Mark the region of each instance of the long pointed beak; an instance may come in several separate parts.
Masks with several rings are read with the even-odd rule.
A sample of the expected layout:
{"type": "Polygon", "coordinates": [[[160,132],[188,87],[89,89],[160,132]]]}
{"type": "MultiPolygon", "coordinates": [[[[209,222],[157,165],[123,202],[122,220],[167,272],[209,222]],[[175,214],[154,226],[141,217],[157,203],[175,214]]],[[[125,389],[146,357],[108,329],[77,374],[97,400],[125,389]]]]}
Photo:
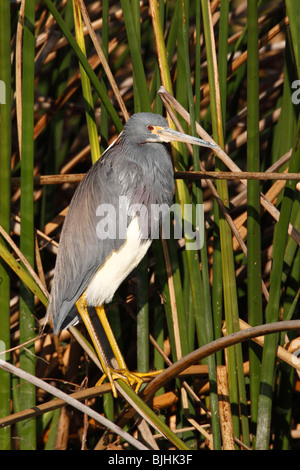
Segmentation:
{"type": "Polygon", "coordinates": [[[167,127],[158,130],[157,133],[161,138],[162,141],[167,142],[178,141],[195,145],[211,148],[218,148],[218,145],[209,142],[196,137],[191,136],[177,131],[167,127]]]}

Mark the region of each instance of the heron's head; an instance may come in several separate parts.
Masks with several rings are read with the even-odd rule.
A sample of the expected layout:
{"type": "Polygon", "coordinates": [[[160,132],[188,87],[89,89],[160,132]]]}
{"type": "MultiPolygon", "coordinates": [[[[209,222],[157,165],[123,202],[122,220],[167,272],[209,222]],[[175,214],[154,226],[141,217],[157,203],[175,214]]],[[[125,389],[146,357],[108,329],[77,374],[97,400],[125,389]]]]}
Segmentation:
{"type": "Polygon", "coordinates": [[[124,127],[124,138],[132,143],[140,145],[147,143],[169,143],[173,141],[178,141],[211,148],[216,148],[217,145],[189,135],[184,134],[169,128],[165,119],[161,115],[150,113],[137,113],[132,115],[124,127]]]}

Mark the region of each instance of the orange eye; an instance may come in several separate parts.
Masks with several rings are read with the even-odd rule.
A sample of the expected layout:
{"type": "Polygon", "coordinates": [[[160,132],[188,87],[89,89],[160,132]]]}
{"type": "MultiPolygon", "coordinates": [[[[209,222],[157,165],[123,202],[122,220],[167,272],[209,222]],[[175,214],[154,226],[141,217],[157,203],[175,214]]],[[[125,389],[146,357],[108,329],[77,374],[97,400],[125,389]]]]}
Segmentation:
{"type": "Polygon", "coordinates": [[[147,128],[147,130],[152,131],[154,130],[154,126],[150,125],[148,125],[147,128]]]}

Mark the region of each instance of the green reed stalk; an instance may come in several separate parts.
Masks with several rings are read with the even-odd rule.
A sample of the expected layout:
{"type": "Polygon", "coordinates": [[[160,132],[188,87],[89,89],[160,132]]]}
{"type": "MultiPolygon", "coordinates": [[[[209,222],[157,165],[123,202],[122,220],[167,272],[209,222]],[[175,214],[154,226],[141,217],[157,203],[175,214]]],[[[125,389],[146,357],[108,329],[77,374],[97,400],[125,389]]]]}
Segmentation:
{"type": "Polygon", "coordinates": [[[10,251],[5,245],[4,243],[0,242],[0,256],[10,268],[30,290],[34,295],[36,295],[46,308],[48,305],[48,301],[44,293],[37,284],[33,278],[28,272],[28,270],[21,265],[16,259],[10,251]]]}
{"type": "MultiPolygon", "coordinates": [[[[248,299],[248,321],[251,326],[255,326],[262,323],[261,247],[260,208],[260,184],[258,180],[250,180],[247,185],[247,198],[248,202],[247,211],[247,269],[248,279],[247,283],[248,299]]],[[[259,72],[258,49],[258,9],[256,0],[248,0],[248,35],[247,78],[247,102],[248,106],[247,125],[247,171],[260,171],[260,150],[259,127],[259,72]]],[[[260,349],[253,341],[249,345],[250,377],[250,387],[251,419],[254,431],[257,422],[258,402],[260,378],[260,369],[261,365],[260,356],[260,349]]]]}
{"type": "MultiPolygon", "coordinates": [[[[94,164],[100,157],[100,149],[98,137],[98,132],[95,117],[93,99],[91,88],[91,83],[89,78],[83,66],[80,64],[81,81],[84,101],[86,112],[86,119],[89,139],[91,151],[91,157],[94,164]]],[[[81,12],[78,0],[73,0],[73,6],[74,22],[77,42],[84,56],[86,56],[85,39],[83,31],[81,12]]]]}
{"type": "Polygon", "coordinates": [[[105,106],[115,125],[118,132],[122,132],[121,131],[123,127],[119,117],[116,111],[112,105],[107,95],[106,91],[98,79],[95,73],[92,69],[85,56],[76,42],[72,35],[70,31],[67,27],[60,14],[54,5],[51,0],[44,0],[47,7],[55,19],[59,27],[66,38],[69,44],[73,50],[88,76],[98,95],[102,101],[105,106]]]}
{"type": "MultiPolygon", "coordinates": [[[[202,277],[201,281],[202,285],[203,297],[201,301],[203,305],[203,317],[200,319],[200,313],[202,309],[195,310],[195,316],[199,318],[199,322],[205,326],[206,340],[207,343],[214,341],[214,337],[212,313],[209,274],[209,270],[207,252],[207,248],[205,236],[203,236],[203,243],[200,249],[202,272],[202,277]]],[[[221,441],[218,397],[216,385],[217,381],[215,356],[211,355],[208,358],[208,362],[210,389],[210,407],[212,419],[212,432],[213,436],[214,450],[221,449],[221,441]]],[[[185,78],[187,85],[187,92],[190,116],[191,116],[191,127],[192,135],[196,136],[195,116],[195,112],[192,88],[190,78],[190,71],[189,54],[186,15],[188,11],[188,3],[183,3],[183,19],[182,23],[183,33],[183,43],[185,62],[185,78]]],[[[203,204],[203,197],[201,185],[194,183],[192,189],[195,202],[200,205],[203,204]]],[[[199,156],[199,147],[193,147],[193,167],[195,171],[200,171],[199,156]]],[[[200,273],[200,265],[198,261],[195,267],[200,273]]],[[[198,49],[200,45],[197,44],[198,49]]],[[[203,226],[203,233],[205,232],[203,226]]]]}
{"type": "MultiPolygon", "coordinates": [[[[11,196],[10,181],[11,133],[11,65],[10,61],[11,49],[10,43],[11,39],[10,18],[10,0],[5,0],[0,3],[0,109],[0,217],[0,224],[8,233],[10,229],[10,200],[11,196]]],[[[10,271],[7,265],[4,261],[0,260],[0,352],[10,348],[10,271]]],[[[6,416],[10,414],[11,384],[10,374],[2,370],[0,372],[0,417],[6,416]]],[[[0,429],[0,450],[9,450],[11,445],[11,431],[10,427],[0,429]]],[[[10,361],[10,354],[1,354],[1,358],[7,361],[10,361]]]]}
{"type": "MultiPolygon", "coordinates": [[[[21,157],[21,204],[20,208],[21,220],[20,249],[33,268],[34,265],[34,213],[33,190],[34,146],[34,69],[35,47],[35,33],[34,29],[35,19],[35,2],[25,2],[23,53],[22,111],[22,134],[21,157]]],[[[35,335],[34,304],[34,296],[25,284],[21,283],[20,288],[20,343],[26,342],[35,335]]],[[[18,424],[19,441],[21,450],[36,449],[36,422],[33,418],[18,424]]],[[[19,398],[18,407],[22,409],[35,406],[35,389],[33,385],[20,380],[19,398]]],[[[26,349],[21,349],[20,356],[20,368],[35,375],[35,367],[34,344],[30,344],[26,349]]]]}
{"type": "MultiPolygon", "coordinates": [[[[186,110],[188,107],[188,96],[187,92],[186,71],[186,56],[185,58],[186,51],[184,45],[184,34],[186,34],[183,27],[183,15],[182,11],[184,7],[184,3],[182,0],[178,0],[176,14],[177,12],[177,57],[177,64],[176,89],[175,93],[177,99],[186,110]]],[[[182,146],[182,155],[181,159],[186,168],[188,168],[188,152],[186,146],[182,146]]],[[[179,120],[185,132],[187,132],[187,123],[179,116],[179,120]]],[[[188,18],[185,20],[188,21],[188,18]]]]}
{"type": "MultiPolygon", "coordinates": [[[[136,33],[136,37],[138,42],[137,44],[139,49],[139,55],[141,55],[141,42],[140,19],[140,8],[139,1],[137,0],[131,0],[131,7],[132,19],[136,33]]],[[[134,108],[135,112],[139,112],[143,110],[143,104],[140,100],[140,96],[139,94],[137,82],[135,76],[135,72],[133,75],[134,104],[134,108]]],[[[147,94],[149,95],[149,91],[147,94]]]]}
{"type": "MultiPolygon", "coordinates": [[[[276,411],[274,420],[275,424],[275,433],[274,448],[277,450],[289,450],[292,441],[291,436],[293,413],[293,392],[295,380],[295,373],[294,368],[283,362],[280,365],[278,376],[278,387],[276,395],[276,411]]],[[[288,238],[284,260],[284,266],[288,267],[287,271],[283,275],[282,281],[285,286],[285,292],[283,308],[283,320],[289,320],[296,316],[297,312],[297,302],[299,305],[300,287],[300,248],[292,238],[288,238]]],[[[293,205],[291,220],[295,229],[299,230],[300,226],[300,197],[298,196],[293,205]]],[[[282,332],[280,344],[285,344],[285,333],[291,340],[296,335],[291,332],[282,332]]]]}
{"type": "MultiPolygon", "coordinates": [[[[151,111],[149,96],[141,54],[141,36],[140,27],[139,2],[135,0],[131,2],[131,7],[128,2],[124,2],[123,11],[127,34],[133,65],[134,77],[134,112],[151,111]],[[124,10],[126,7],[126,13],[124,10]]],[[[148,291],[148,256],[146,255],[137,268],[137,365],[138,371],[143,372],[149,371],[149,314],[148,291]]]]}
{"type": "MultiPolygon", "coordinates": [[[[155,272],[157,276],[162,298],[164,303],[163,306],[165,313],[171,348],[172,359],[174,363],[177,360],[176,353],[174,334],[172,320],[172,309],[170,295],[167,278],[167,274],[166,267],[164,261],[164,255],[161,240],[153,240],[152,247],[155,259],[155,272]]],[[[156,329],[156,337],[159,335],[156,329]]]]}
{"type": "MultiPolygon", "coordinates": [[[[173,358],[173,360],[179,359],[180,355],[189,352],[188,336],[186,325],[186,316],[184,306],[181,277],[179,266],[179,260],[175,242],[171,236],[170,240],[165,240],[165,246],[163,251],[162,244],[155,241],[153,243],[153,247],[155,255],[156,265],[156,271],[158,275],[160,284],[165,300],[165,309],[168,328],[173,358]],[[178,324],[183,326],[180,329],[180,352],[176,346],[173,317],[176,314],[178,318],[178,324]],[[173,286],[175,298],[173,300],[176,304],[176,313],[171,303],[171,297],[168,282],[168,277],[173,286]],[[170,260],[170,266],[162,262],[165,258],[167,252],[170,260]]],[[[152,22],[156,44],[160,73],[161,82],[171,91],[171,87],[168,58],[165,43],[161,20],[160,11],[156,2],[151,1],[150,5],[152,18],[152,22]]]]}
{"type": "Polygon", "coordinates": [[[293,89],[292,91],[291,83],[297,79],[298,75],[295,69],[295,65],[293,53],[292,40],[291,36],[288,33],[285,49],[284,75],[283,90],[282,94],[281,111],[275,133],[272,154],[272,161],[275,162],[285,153],[293,147],[297,130],[297,123],[298,107],[293,104],[292,95],[293,89]]]}
{"type": "Polygon", "coordinates": [[[227,60],[228,48],[228,32],[229,26],[228,22],[229,8],[229,0],[224,0],[220,5],[220,27],[219,36],[218,59],[218,68],[220,89],[221,111],[222,115],[223,131],[224,136],[225,134],[226,113],[227,97],[227,70],[228,64],[227,60]]]}
{"type": "Polygon", "coordinates": [[[293,48],[296,65],[296,69],[298,74],[298,79],[300,74],[300,39],[299,34],[300,20],[299,3],[295,0],[286,0],[286,9],[289,20],[290,29],[292,38],[293,48]]]}
{"type": "MultiPolygon", "coordinates": [[[[291,214],[296,185],[296,181],[287,181],[281,205],[280,217],[275,227],[273,248],[272,267],[270,277],[269,299],[266,311],[266,322],[274,322],[279,319],[280,307],[281,288],[284,256],[286,246],[288,226],[291,214]]],[[[259,450],[267,450],[269,447],[270,434],[274,383],[275,375],[275,353],[278,340],[278,335],[273,334],[265,338],[262,363],[260,393],[258,405],[258,418],[256,438],[256,448],[259,450]]],[[[289,171],[299,172],[300,166],[300,149],[299,145],[300,129],[300,120],[298,120],[298,126],[296,140],[293,150],[289,166],[289,171]]]]}
{"type": "MultiPolygon", "coordinates": [[[[202,291],[201,282],[201,274],[199,268],[199,259],[194,250],[190,253],[186,249],[182,254],[182,277],[187,280],[184,285],[183,294],[186,300],[184,314],[179,320],[179,324],[194,331],[194,322],[198,333],[199,341],[203,344],[204,340],[204,330],[199,327],[199,318],[203,312],[202,304],[195,305],[195,299],[199,299],[200,295],[195,295],[195,286],[198,286],[198,292],[202,291]],[[189,301],[191,298],[192,302],[189,301]]],[[[178,41],[177,40],[178,56],[177,66],[176,95],[177,100],[185,106],[183,107],[188,107],[188,88],[190,80],[190,74],[188,82],[186,79],[186,67],[189,71],[189,62],[186,56],[190,52],[186,46],[186,29],[184,23],[189,21],[188,16],[185,18],[184,2],[178,2],[176,11],[177,15],[178,41]]],[[[181,160],[181,164],[187,168],[188,164],[188,154],[186,146],[180,146],[181,160]]],[[[182,344],[183,354],[189,353],[189,345],[188,334],[181,341],[188,344],[186,348],[182,344]]],[[[182,125],[187,132],[187,125],[183,120],[182,125]]],[[[180,317],[180,304],[178,304],[178,317],[180,317]]],[[[178,258],[172,251],[172,258],[178,258]]],[[[188,193],[186,202],[191,200],[188,193]]],[[[194,348],[194,340],[190,345],[194,348]]],[[[182,204],[182,209],[185,207],[182,204]]]]}
{"type": "Polygon", "coordinates": [[[131,6],[129,0],[121,0],[122,10],[127,33],[127,37],[131,54],[132,60],[133,69],[135,80],[137,86],[138,98],[144,111],[151,111],[149,95],[141,53],[136,27],[133,16],[131,6]]]}
{"type": "MultiPolygon", "coordinates": [[[[222,260],[219,231],[219,210],[217,202],[214,200],[214,212],[215,228],[216,232],[213,237],[213,261],[213,275],[212,298],[213,311],[214,329],[215,338],[222,337],[222,331],[223,305],[222,270],[222,260]]],[[[220,5],[220,17],[219,38],[218,61],[218,66],[220,93],[221,108],[223,128],[223,134],[225,135],[226,112],[227,106],[227,75],[228,31],[228,22],[229,4],[228,0],[224,0],[220,5]]],[[[216,360],[218,365],[221,365],[223,355],[221,350],[216,355],[216,360]]]]}
{"type": "MultiPolygon", "coordinates": [[[[63,145],[64,139],[64,108],[54,115],[48,126],[49,130],[45,133],[47,137],[43,138],[44,151],[43,154],[43,172],[46,174],[57,174],[60,169],[68,150],[72,143],[72,137],[70,137],[65,145],[63,145]]],[[[53,99],[57,99],[66,89],[70,73],[70,69],[72,57],[72,51],[66,47],[57,51],[56,59],[51,72],[51,76],[49,80],[49,93],[53,99]]],[[[43,230],[47,222],[55,216],[55,208],[53,204],[53,199],[57,193],[57,185],[47,185],[43,187],[43,191],[40,214],[40,226],[43,230]]],[[[64,12],[64,20],[69,28],[73,29],[73,8],[71,2],[67,2],[64,12]]]]}
{"type": "MultiPolygon", "coordinates": [[[[284,77],[281,112],[277,128],[276,129],[273,157],[274,161],[287,151],[293,146],[294,141],[297,130],[297,106],[293,105],[291,84],[298,76],[295,68],[295,64],[290,34],[288,33],[285,50],[284,77]]],[[[292,396],[292,392],[294,384],[294,372],[288,364],[281,363],[278,372],[278,379],[276,393],[276,407],[273,412],[274,420],[274,448],[277,450],[284,450],[289,448],[291,441],[292,396]]],[[[292,238],[288,238],[284,256],[282,281],[282,285],[284,290],[283,307],[283,320],[289,318],[293,311],[293,300],[297,295],[295,288],[299,274],[293,271],[295,266],[297,270],[296,253],[297,244],[292,238]]],[[[300,220],[299,201],[295,200],[291,216],[291,222],[295,228],[299,230],[299,222],[295,216],[299,212],[298,218],[300,220]]],[[[283,346],[284,342],[285,331],[280,336],[280,344],[283,346]]],[[[279,197],[281,200],[282,194],[279,197]]]]}
{"type": "Polygon", "coordinates": [[[119,384],[129,398],[136,403],[140,410],[141,415],[147,417],[148,422],[152,423],[154,428],[158,430],[172,442],[178,449],[187,451],[189,448],[178,436],[178,435],[174,433],[146,403],[122,380],[118,379],[119,384]]]}
{"type": "MultiPolygon", "coordinates": [[[[101,35],[102,43],[102,50],[107,60],[108,58],[108,48],[109,14],[109,0],[104,0],[102,3],[102,37],[101,35]]],[[[102,154],[104,150],[108,147],[109,133],[109,116],[105,106],[101,102],[101,125],[100,132],[101,136],[100,153],[102,154]]],[[[114,418],[114,399],[112,393],[103,394],[103,407],[105,415],[112,422],[114,418]]],[[[120,318],[118,306],[117,308],[113,308],[113,313],[110,317],[110,323],[119,347],[121,347],[121,338],[118,338],[118,332],[121,337],[119,328],[120,318]]],[[[107,79],[105,76],[102,80],[103,88],[107,90],[107,79]]]]}
{"type": "MultiPolygon", "coordinates": [[[[278,138],[279,141],[277,158],[293,145],[291,140],[298,131],[296,122],[300,107],[293,103],[291,87],[295,80],[299,79],[300,53],[300,41],[298,32],[300,24],[300,17],[298,3],[294,0],[286,0],[286,6],[290,27],[290,34],[287,35],[285,60],[284,81],[282,108],[279,123],[280,136],[278,138]]],[[[275,431],[274,449],[278,450],[284,450],[289,449],[291,442],[292,410],[292,392],[294,385],[294,371],[287,364],[281,363],[278,375],[278,385],[276,397],[276,410],[274,419],[275,431]]],[[[285,290],[285,294],[283,308],[283,320],[292,318],[299,298],[300,258],[300,251],[293,239],[288,238],[283,262],[284,266],[282,281],[285,290]]],[[[297,193],[297,198],[294,202],[291,217],[291,222],[295,228],[299,230],[300,221],[299,198],[297,193]]],[[[281,334],[281,339],[280,343],[283,344],[283,334],[281,334]]]]}
{"type": "Polygon", "coordinates": [[[59,424],[59,420],[61,412],[61,409],[57,409],[52,412],[49,412],[46,414],[50,416],[45,417],[45,415],[43,415],[43,421],[49,420],[50,422],[49,430],[49,434],[47,438],[47,441],[45,445],[44,450],[56,450],[55,448],[57,433],[57,429],[59,424]]]}
{"type": "MultiPolygon", "coordinates": [[[[154,306],[153,315],[153,336],[156,342],[161,349],[164,350],[164,333],[163,322],[164,324],[163,311],[162,306],[158,304],[154,306]]],[[[164,360],[160,353],[154,347],[154,370],[162,370],[164,367],[164,360]]],[[[164,393],[164,389],[160,389],[156,394],[157,395],[164,393]]]]}
{"type": "MultiPolygon", "coordinates": [[[[291,83],[298,77],[295,65],[297,38],[292,38],[288,36],[285,51],[284,78],[281,113],[274,139],[276,146],[274,144],[273,157],[274,161],[291,148],[299,131],[297,120],[298,111],[292,100],[292,94],[291,83]]],[[[275,438],[275,443],[276,449],[287,449],[290,442],[291,410],[291,390],[293,386],[293,375],[287,365],[281,364],[278,376],[278,384],[276,392],[276,408],[274,414],[275,438]]],[[[288,270],[292,268],[292,263],[295,255],[296,243],[288,237],[286,246],[284,250],[284,257],[282,269],[281,284],[285,291],[284,314],[284,319],[288,318],[287,307],[289,304],[288,292],[291,293],[287,275],[288,270]]],[[[272,392],[270,387],[269,394],[264,399],[260,397],[259,406],[265,411],[263,416],[267,425],[260,424],[257,431],[261,441],[260,446],[268,447],[270,427],[271,413],[270,408],[272,404],[272,392]]],[[[268,308],[270,313],[272,310],[270,300],[274,306],[273,318],[277,318],[275,315],[275,307],[276,301],[272,287],[272,298],[270,286],[270,296],[268,308]]],[[[294,208],[296,212],[291,211],[291,221],[297,228],[297,220],[294,215],[297,214],[297,199],[294,203],[294,208]]],[[[273,252],[276,259],[280,256],[280,250],[277,254],[275,244],[275,234],[274,241],[273,252]]],[[[275,264],[274,269],[276,268],[278,277],[280,270],[279,264],[275,264]]],[[[272,378],[270,370],[270,374],[267,379],[270,386],[272,378]]],[[[276,283],[276,270],[271,280],[276,283]]],[[[272,346],[267,346],[271,349],[269,354],[272,354],[272,346]]],[[[293,297],[296,295],[292,287],[293,297]]],[[[290,18],[293,22],[297,17],[290,18]]],[[[281,205],[281,214],[284,209],[281,205]]],[[[278,289],[281,288],[278,280],[278,289]]],[[[283,234],[283,244],[285,238],[283,234]]],[[[294,278],[292,284],[296,281],[294,278]]],[[[278,198],[281,200],[282,195],[278,198]]],[[[261,391],[263,391],[263,384],[261,391]]]]}
{"type": "MultiPolygon", "coordinates": [[[[233,313],[234,305],[232,302],[236,296],[233,292],[235,287],[235,274],[233,262],[233,258],[231,236],[230,230],[222,215],[219,211],[219,230],[222,264],[224,303],[226,326],[226,330],[228,334],[234,332],[234,324],[233,313]]],[[[214,79],[213,56],[209,25],[210,24],[208,6],[206,0],[202,0],[202,7],[205,38],[207,61],[208,59],[208,68],[210,88],[210,97],[212,113],[213,134],[220,146],[224,146],[223,127],[218,124],[217,115],[216,93],[214,79]]],[[[238,404],[239,400],[238,387],[236,375],[236,362],[235,349],[230,347],[227,351],[229,392],[231,405],[232,409],[234,432],[236,436],[239,436],[239,429],[238,404]]],[[[218,193],[222,198],[226,205],[228,205],[228,193],[227,186],[225,181],[216,181],[218,193]]],[[[220,164],[216,158],[216,170],[220,164]]]]}
{"type": "MultiPolygon", "coordinates": [[[[108,61],[108,53],[109,31],[109,0],[104,0],[102,3],[102,49],[105,57],[108,61]]],[[[101,137],[101,153],[106,149],[108,145],[109,135],[108,136],[109,128],[108,113],[102,102],[101,104],[101,127],[100,131],[101,137]]],[[[103,85],[106,90],[107,86],[108,79],[107,81],[106,76],[103,80],[103,85]]]]}
{"type": "MultiPolygon", "coordinates": [[[[238,320],[239,316],[233,251],[231,230],[220,210],[220,218],[219,223],[223,281],[224,305],[227,335],[239,329],[238,320]]],[[[237,344],[234,348],[228,348],[227,352],[228,362],[228,373],[229,391],[233,418],[234,434],[238,437],[240,436],[239,425],[239,411],[241,410],[241,419],[243,439],[246,444],[249,442],[249,432],[247,424],[246,403],[246,398],[244,378],[241,345],[237,344]]],[[[217,71],[214,56],[214,40],[209,9],[210,7],[209,2],[202,0],[203,22],[208,65],[208,74],[210,89],[210,96],[212,119],[213,132],[215,139],[222,148],[224,145],[224,136],[222,119],[221,102],[218,88],[217,71]]],[[[228,207],[229,201],[228,189],[226,181],[218,180],[216,183],[218,192],[225,206],[228,207]]]]}

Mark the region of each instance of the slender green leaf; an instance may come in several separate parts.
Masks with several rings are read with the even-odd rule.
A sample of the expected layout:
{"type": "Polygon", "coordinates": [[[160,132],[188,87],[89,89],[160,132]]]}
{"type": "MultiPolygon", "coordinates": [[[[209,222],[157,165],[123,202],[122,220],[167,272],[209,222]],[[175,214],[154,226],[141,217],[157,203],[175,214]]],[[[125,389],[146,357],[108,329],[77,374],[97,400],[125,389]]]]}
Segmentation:
{"type": "MultiPolygon", "coordinates": [[[[284,254],[286,246],[287,236],[287,230],[290,219],[296,184],[296,181],[288,181],[285,186],[284,195],[281,206],[280,218],[276,226],[274,236],[273,261],[270,277],[270,284],[269,301],[266,310],[266,322],[273,322],[279,320],[281,288],[284,254]]],[[[267,338],[264,346],[262,364],[260,393],[258,405],[257,442],[257,449],[262,450],[269,448],[273,391],[275,375],[275,352],[278,340],[278,335],[272,335],[267,338]]],[[[300,166],[300,152],[299,141],[300,123],[298,120],[298,130],[295,144],[290,162],[289,170],[299,172],[300,166]]]]}
{"type": "Polygon", "coordinates": [[[180,450],[189,450],[189,447],[184,444],[178,437],[177,435],[173,433],[169,427],[164,423],[161,420],[155,413],[142,399],[138,397],[135,393],[124,381],[118,380],[118,383],[131,400],[135,403],[135,405],[139,407],[141,411],[141,415],[152,425],[164,435],[180,450]]]}
{"type": "Polygon", "coordinates": [[[84,68],[91,81],[112,119],[118,131],[121,132],[123,126],[115,110],[110,102],[105,90],[99,81],[95,73],[92,69],[83,53],[74,39],[71,33],[66,26],[66,25],[61,16],[55,7],[51,0],[44,0],[47,7],[55,19],[62,32],[65,36],[76,55],[78,59],[84,68]]]}
{"type": "MultiPolygon", "coordinates": [[[[251,326],[255,326],[261,324],[263,319],[262,310],[262,288],[261,265],[261,243],[260,220],[260,185],[258,180],[248,181],[247,190],[247,266],[248,280],[247,284],[248,294],[248,321],[251,326]]],[[[258,49],[258,9],[257,2],[252,0],[248,0],[248,46],[247,69],[247,98],[248,104],[247,127],[247,171],[260,171],[260,153],[259,130],[259,72],[258,49]]],[[[251,379],[250,384],[251,410],[251,417],[254,430],[257,422],[257,408],[259,392],[260,374],[261,361],[260,360],[260,352],[256,344],[252,343],[249,350],[250,368],[251,379]]]]}
{"type": "MultiPolygon", "coordinates": [[[[205,324],[206,342],[210,342],[214,340],[213,322],[212,314],[209,278],[209,272],[206,241],[203,235],[203,242],[200,248],[201,260],[202,268],[200,276],[195,277],[194,273],[196,269],[200,274],[200,264],[198,259],[195,255],[195,265],[191,274],[192,278],[198,280],[198,290],[200,291],[200,284],[202,284],[202,299],[198,297],[200,304],[194,304],[195,311],[195,315],[201,325],[205,324]],[[201,303],[203,306],[203,315],[201,316],[201,303]]],[[[210,393],[213,435],[214,447],[215,451],[221,449],[221,439],[219,415],[219,408],[216,383],[217,383],[216,364],[215,358],[212,354],[208,359],[210,387],[210,393]]],[[[189,110],[191,118],[191,127],[192,135],[196,136],[195,117],[195,113],[192,89],[190,79],[190,68],[188,44],[187,25],[186,17],[189,5],[185,5],[185,11],[183,11],[184,18],[181,22],[183,29],[183,42],[185,62],[184,71],[185,69],[185,78],[187,85],[187,93],[189,105],[189,110]]],[[[203,207],[203,196],[201,186],[195,182],[193,185],[193,196],[197,207],[203,207]]],[[[200,171],[199,156],[199,147],[194,146],[193,151],[193,167],[195,171],[200,171]]],[[[195,217],[194,224],[195,228],[198,224],[195,217]]]]}
{"type": "Polygon", "coordinates": [[[48,301],[45,295],[27,271],[12,255],[5,245],[1,241],[0,246],[0,256],[7,264],[17,275],[28,288],[39,298],[42,303],[46,306],[48,305],[48,301]]]}
{"type": "Polygon", "coordinates": [[[298,73],[298,78],[300,78],[299,72],[300,70],[300,42],[299,35],[300,21],[299,6],[297,0],[286,0],[286,4],[287,14],[289,19],[289,23],[291,30],[292,39],[295,58],[296,66],[298,73]]]}
{"type": "MultiPolygon", "coordinates": [[[[21,220],[20,249],[33,268],[34,264],[34,213],[33,190],[34,146],[34,68],[35,46],[35,7],[34,2],[25,2],[24,30],[23,53],[22,111],[21,175],[21,206],[20,210],[21,220]]],[[[35,336],[34,299],[33,293],[29,290],[27,286],[21,283],[20,288],[20,342],[24,343],[35,336]]],[[[20,440],[20,448],[23,450],[36,448],[36,422],[33,418],[18,424],[18,432],[20,440]]],[[[21,409],[35,406],[36,400],[34,386],[21,380],[19,394],[19,405],[21,409]]],[[[20,356],[20,367],[34,376],[35,368],[34,344],[30,344],[27,349],[22,349],[20,356]]]]}
{"type": "MultiPolygon", "coordinates": [[[[11,138],[11,83],[10,50],[11,33],[10,26],[10,4],[9,0],[4,0],[0,5],[0,83],[1,87],[0,106],[0,134],[1,138],[0,151],[0,225],[8,232],[10,228],[10,200],[11,196],[10,179],[10,161],[12,145],[11,138]]],[[[2,350],[6,350],[10,348],[10,272],[7,265],[2,261],[0,261],[0,309],[1,313],[0,318],[0,346],[2,350]]],[[[10,376],[7,372],[1,370],[0,375],[0,417],[8,415],[10,411],[10,389],[11,385],[10,376]]],[[[0,449],[6,450],[10,449],[11,444],[10,437],[10,428],[0,429],[0,449]]],[[[10,355],[6,354],[3,359],[9,361],[10,355]]]]}
{"type": "MultiPolygon", "coordinates": [[[[91,84],[88,76],[83,67],[80,63],[81,79],[83,93],[83,97],[86,111],[86,116],[89,139],[90,143],[91,153],[92,162],[95,163],[100,157],[100,149],[99,144],[97,127],[95,117],[93,100],[91,88],[91,84]]],[[[86,57],[86,51],[85,44],[82,21],[81,13],[79,4],[78,0],[73,0],[73,9],[76,38],[78,44],[82,52],[86,57]]]]}

